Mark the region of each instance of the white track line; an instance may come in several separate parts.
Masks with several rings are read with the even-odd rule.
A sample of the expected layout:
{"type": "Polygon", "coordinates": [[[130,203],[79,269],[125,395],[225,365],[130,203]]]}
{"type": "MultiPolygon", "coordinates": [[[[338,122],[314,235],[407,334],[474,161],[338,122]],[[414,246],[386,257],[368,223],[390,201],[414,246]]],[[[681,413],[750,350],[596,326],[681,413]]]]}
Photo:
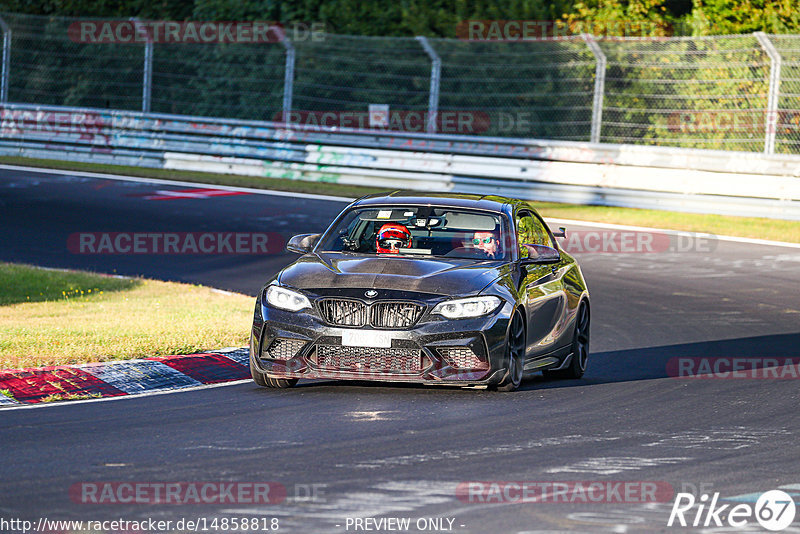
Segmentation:
{"type": "Polygon", "coordinates": [[[0,164],[0,169],[63,175],[144,183],[173,186],[178,185],[198,188],[213,189],[276,196],[345,202],[353,202],[354,198],[315,194],[269,190],[225,185],[160,179],[91,172],[63,170],[0,164]]]}
{"type": "Polygon", "coordinates": [[[723,241],[730,241],[769,246],[776,246],[792,248],[800,248],[800,243],[793,243],[742,237],[711,234],[703,232],[699,232],[675,230],[615,224],[567,219],[553,218],[545,218],[548,222],[556,224],[567,224],[571,225],[624,230],[656,232],[678,235],[697,235],[710,238],[714,238],[723,241]]]}
{"type": "MultiPolygon", "coordinates": [[[[351,202],[356,199],[344,197],[280,191],[200,183],[146,178],[112,174],[62,170],[0,164],[0,169],[74,176],[81,176],[91,178],[138,182],[162,185],[175,185],[250,193],[255,194],[296,198],[302,198],[340,202],[351,202]]],[[[547,222],[604,228],[626,230],[659,232],[666,233],[686,234],[691,232],[649,227],[644,227],[588,221],[554,218],[546,218],[547,222]]],[[[793,248],[800,248],[800,244],[733,236],[706,234],[722,241],[739,242],[760,245],[793,248]]]]}

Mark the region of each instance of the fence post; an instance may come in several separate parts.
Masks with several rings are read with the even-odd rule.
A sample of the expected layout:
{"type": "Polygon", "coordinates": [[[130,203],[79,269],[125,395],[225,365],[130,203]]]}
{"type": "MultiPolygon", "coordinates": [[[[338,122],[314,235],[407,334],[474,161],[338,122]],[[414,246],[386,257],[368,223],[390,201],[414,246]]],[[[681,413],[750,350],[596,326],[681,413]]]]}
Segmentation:
{"type": "Polygon", "coordinates": [[[417,36],[416,38],[431,60],[432,64],[431,68],[429,96],[428,113],[428,119],[426,127],[427,133],[436,133],[437,127],[440,81],[441,61],[438,55],[428,41],[426,37],[422,36],[417,36]]]}
{"type": "Polygon", "coordinates": [[[148,39],[145,44],[145,56],[143,88],[142,108],[142,112],[149,113],[151,110],[152,76],[153,50],[154,45],[152,40],[148,39]]]}
{"type": "Polygon", "coordinates": [[[295,49],[288,36],[284,33],[281,40],[286,50],[285,66],[284,89],[282,105],[282,122],[288,124],[291,118],[295,61],[295,49]]]}
{"type": "Polygon", "coordinates": [[[767,114],[765,124],[765,137],[764,154],[773,154],[775,149],[776,134],[778,122],[778,116],[781,64],[781,56],[768,37],[764,32],[755,32],[754,35],[764,51],[770,58],[770,70],[769,89],[767,107],[767,114]]]}
{"type": "Polygon", "coordinates": [[[599,143],[601,130],[605,80],[607,60],[605,55],[591,34],[584,33],[580,35],[586,43],[595,58],[596,66],[591,125],[590,136],[590,142],[595,143],[599,143]]]}
{"type": "Polygon", "coordinates": [[[3,37],[2,42],[2,67],[0,71],[0,103],[6,103],[8,100],[9,76],[10,68],[11,29],[4,20],[0,16],[0,30],[2,30],[3,37]]]}
{"type": "MultiPolygon", "coordinates": [[[[153,53],[153,41],[147,27],[142,30],[147,37],[145,41],[143,70],[142,93],[142,112],[147,113],[151,112],[152,73],[153,53]]],[[[136,34],[140,33],[139,19],[135,17],[129,19],[134,23],[136,34]]]]}

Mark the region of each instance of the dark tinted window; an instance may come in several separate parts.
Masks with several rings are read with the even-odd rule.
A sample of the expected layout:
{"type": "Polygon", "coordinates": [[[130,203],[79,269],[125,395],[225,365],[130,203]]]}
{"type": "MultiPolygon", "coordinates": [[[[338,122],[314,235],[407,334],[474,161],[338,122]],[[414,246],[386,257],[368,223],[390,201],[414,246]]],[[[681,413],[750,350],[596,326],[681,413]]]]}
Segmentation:
{"type": "Polygon", "coordinates": [[[506,241],[505,225],[501,214],[456,208],[429,206],[396,206],[355,208],[346,213],[325,235],[317,250],[351,252],[370,254],[391,254],[425,256],[438,256],[479,259],[507,259],[509,252],[503,245],[506,241]]]}
{"type": "Polygon", "coordinates": [[[519,250],[519,254],[521,258],[526,258],[529,254],[527,248],[522,245],[529,244],[544,245],[552,247],[554,246],[545,227],[539,219],[528,212],[520,211],[516,217],[516,227],[519,250]]]}

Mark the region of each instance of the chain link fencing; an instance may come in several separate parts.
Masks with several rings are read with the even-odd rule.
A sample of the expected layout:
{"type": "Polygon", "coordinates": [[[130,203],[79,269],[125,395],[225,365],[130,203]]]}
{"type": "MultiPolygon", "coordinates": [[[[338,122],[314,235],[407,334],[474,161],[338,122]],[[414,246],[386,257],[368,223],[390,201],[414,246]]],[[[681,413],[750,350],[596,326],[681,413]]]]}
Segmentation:
{"type": "Polygon", "coordinates": [[[156,112],[188,115],[261,120],[280,120],[285,72],[285,52],[281,44],[249,44],[228,43],[217,46],[202,44],[166,44],[153,46],[151,102],[151,111],[156,112]]]}
{"type": "Polygon", "coordinates": [[[582,141],[589,141],[591,125],[595,62],[592,52],[580,37],[557,40],[544,40],[528,42],[476,42],[445,39],[431,39],[432,46],[442,61],[441,85],[439,107],[440,112],[466,112],[475,116],[476,132],[459,132],[505,137],[530,137],[582,141]]]}
{"type": "Polygon", "coordinates": [[[282,121],[305,124],[470,135],[656,145],[757,152],[800,153],[800,35],[750,35],[704,37],[638,38],[595,38],[583,36],[517,41],[473,41],[456,39],[367,37],[310,33],[303,38],[271,42],[161,43],[91,43],[78,41],[70,31],[77,23],[91,20],[2,13],[4,45],[0,99],[9,102],[133,110],[200,116],[282,121]]]}
{"type": "MultiPolygon", "coordinates": [[[[296,58],[293,100],[293,118],[308,122],[320,120],[335,126],[369,126],[366,114],[368,104],[381,104],[400,112],[417,111],[416,118],[427,111],[431,62],[416,39],[367,37],[324,34],[312,39],[295,42],[296,58]]],[[[398,119],[406,119],[409,113],[400,113],[398,119]]]]}
{"type": "Polygon", "coordinates": [[[68,38],[68,30],[72,19],[27,15],[1,14],[11,33],[10,48],[8,66],[2,70],[9,77],[3,82],[8,84],[8,101],[132,110],[141,108],[144,46],[140,44],[121,45],[76,43],[68,38]]]}
{"type": "Polygon", "coordinates": [[[770,60],[753,35],[734,36],[648,40],[610,41],[600,43],[608,59],[604,106],[603,141],[614,143],[638,143],[700,148],[720,148],[730,150],[757,151],[764,149],[770,60]]]}
{"type": "Polygon", "coordinates": [[[776,152],[785,153],[800,154],[800,35],[778,35],[770,37],[781,58],[780,87],[778,94],[778,116],[776,136],[776,152]]]}

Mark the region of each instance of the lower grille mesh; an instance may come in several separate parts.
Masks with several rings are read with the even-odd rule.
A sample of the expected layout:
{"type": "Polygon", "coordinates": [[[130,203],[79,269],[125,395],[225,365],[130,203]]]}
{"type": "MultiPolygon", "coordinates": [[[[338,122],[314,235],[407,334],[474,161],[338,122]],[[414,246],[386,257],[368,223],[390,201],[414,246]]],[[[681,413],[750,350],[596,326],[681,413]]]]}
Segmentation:
{"type": "Polygon", "coordinates": [[[458,348],[442,348],[436,349],[450,366],[458,368],[471,369],[484,367],[486,364],[481,360],[477,356],[469,347],[460,347],[458,348]]]}
{"type": "Polygon", "coordinates": [[[333,345],[317,345],[317,365],[321,368],[358,371],[389,372],[402,372],[406,373],[421,372],[422,366],[420,349],[348,347],[333,345]]]}
{"type": "Polygon", "coordinates": [[[271,343],[262,353],[262,357],[281,360],[288,360],[294,357],[302,348],[306,342],[301,340],[294,339],[276,338],[271,343]]]}

